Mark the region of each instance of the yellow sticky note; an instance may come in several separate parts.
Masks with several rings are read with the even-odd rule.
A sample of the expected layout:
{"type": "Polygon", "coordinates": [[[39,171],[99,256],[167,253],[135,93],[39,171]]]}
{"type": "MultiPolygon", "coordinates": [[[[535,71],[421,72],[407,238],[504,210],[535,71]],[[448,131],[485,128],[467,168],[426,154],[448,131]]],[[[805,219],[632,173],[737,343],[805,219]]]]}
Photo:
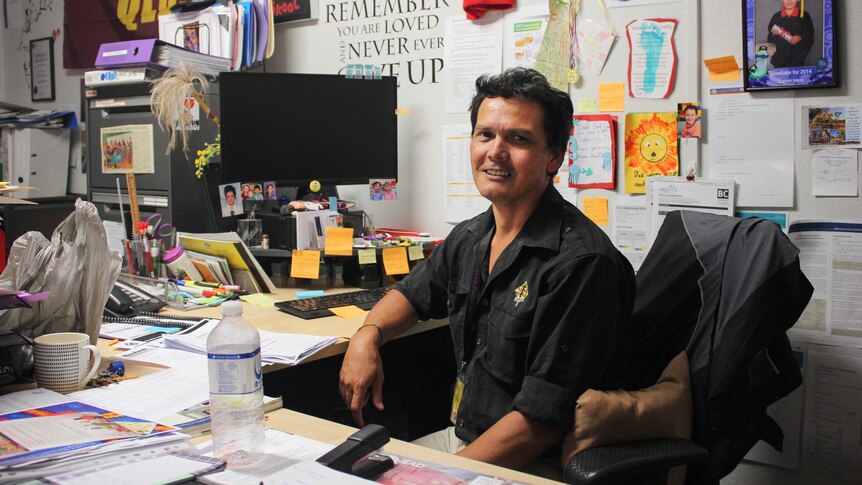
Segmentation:
{"type": "Polygon", "coordinates": [[[625,85],[624,83],[600,83],[598,91],[599,91],[598,110],[600,112],[620,112],[624,111],[625,85]]]}
{"type": "Polygon", "coordinates": [[[382,254],[384,267],[386,274],[393,275],[408,274],[410,270],[408,261],[406,248],[402,247],[395,248],[391,248],[383,249],[382,254]]]}
{"type": "Polygon", "coordinates": [[[595,113],[597,107],[595,98],[578,98],[577,103],[577,113],[595,113]]]}
{"type": "Polygon", "coordinates": [[[583,210],[585,215],[590,218],[593,222],[599,226],[608,226],[608,198],[596,197],[594,198],[583,198],[583,210]]]}
{"type": "Polygon", "coordinates": [[[424,259],[424,253],[421,245],[413,245],[408,247],[408,259],[411,261],[424,259]]]}
{"type": "Polygon", "coordinates": [[[315,250],[293,250],[292,252],[290,276],[296,278],[316,279],[319,277],[320,265],[320,252],[315,250]]]}
{"type": "Polygon", "coordinates": [[[739,80],[740,76],[740,68],[733,55],[707,59],[703,61],[709,72],[710,76],[710,82],[727,81],[732,81],[739,80]]]}
{"type": "Polygon", "coordinates": [[[376,253],[376,249],[361,249],[357,250],[358,257],[358,261],[360,265],[365,264],[375,264],[377,261],[376,253]]]}
{"type": "Polygon", "coordinates": [[[266,307],[274,307],[275,300],[266,294],[262,293],[256,293],[252,294],[240,296],[240,300],[256,305],[266,307]]]}
{"type": "Polygon", "coordinates": [[[332,308],[328,309],[336,315],[342,318],[350,318],[365,317],[369,312],[353,305],[340,307],[332,308]]]}
{"type": "Polygon", "coordinates": [[[353,235],[353,228],[343,228],[330,226],[326,228],[326,233],[324,253],[327,255],[344,256],[348,256],[352,255],[353,235]]]}

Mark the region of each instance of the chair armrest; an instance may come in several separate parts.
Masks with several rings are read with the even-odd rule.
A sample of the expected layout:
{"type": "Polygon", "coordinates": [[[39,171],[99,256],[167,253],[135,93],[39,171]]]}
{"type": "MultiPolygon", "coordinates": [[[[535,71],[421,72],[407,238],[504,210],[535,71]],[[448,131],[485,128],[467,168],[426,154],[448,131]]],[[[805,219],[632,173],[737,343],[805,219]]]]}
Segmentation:
{"type": "Polygon", "coordinates": [[[564,471],[566,483],[581,485],[621,483],[632,483],[632,478],[652,474],[659,478],[665,475],[670,467],[704,461],[709,456],[705,449],[687,439],[671,438],[667,439],[648,440],[599,446],[583,451],[570,460],[564,471]]]}

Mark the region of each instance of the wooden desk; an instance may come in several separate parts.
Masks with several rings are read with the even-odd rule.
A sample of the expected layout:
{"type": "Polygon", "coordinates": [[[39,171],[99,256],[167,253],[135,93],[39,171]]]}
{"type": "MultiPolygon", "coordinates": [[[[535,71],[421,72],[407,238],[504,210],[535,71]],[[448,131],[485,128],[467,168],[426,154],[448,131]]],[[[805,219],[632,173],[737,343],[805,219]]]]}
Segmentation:
{"type": "MultiPolygon", "coordinates": [[[[554,481],[512,470],[464,458],[399,440],[393,440],[383,448],[384,451],[422,461],[460,468],[473,471],[485,475],[513,480],[530,484],[553,484],[560,483],[554,481]]],[[[267,414],[267,427],[283,431],[336,445],[341,443],[357,429],[285,409],[280,409],[267,414]]]]}
{"type": "MultiPolygon", "coordinates": [[[[278,310],[274,307],[267,307],[243,302],[243,317],[260,330],[276,332],[339,337],[339,341],[308,358],[303,362],[309,362],[345,353],[351,337],[364,322],[364,318],[351,318],[347,319],[335,316],[306,320],[278,310]]],[[[183,315],[221,318],[221,307],[209,307],[185,312],[167,307],[162,312],[183,315]]],[[[397,338],[406,337],[448,325],[448,320],[432,320],[421,322],[397,338]]],[[[280,288],[274,293],[268,294],[274,301],[295,299],[295,293],[302,289],[280,288]]],[[[101,342],[99,343],[103,358],[110,359],[119,352],[101,342]]],[[[339,288],[326,291],[330,294],[357,290],[353,288],[339,288]]],[[[266,372],[283,369],[285,365],[278,364],[265,367],[266,372]]]]}

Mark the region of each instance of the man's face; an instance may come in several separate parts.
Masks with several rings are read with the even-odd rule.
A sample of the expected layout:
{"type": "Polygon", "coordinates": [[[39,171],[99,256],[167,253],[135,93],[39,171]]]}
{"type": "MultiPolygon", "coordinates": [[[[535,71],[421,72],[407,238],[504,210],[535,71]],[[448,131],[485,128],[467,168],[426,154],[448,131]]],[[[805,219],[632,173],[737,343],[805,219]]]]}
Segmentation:
{"type": "Polygon", "coordinates": [[[261,192],[261,188],[256,186],[254,189],[253,188],[255,194],[260,194],[261,192]]]}
{"type": "Polygon", "coordinates": [[[557,171],[564,156],[549,151],[543,124],[543,111],[539,103],[497,97],[484,99],[479,108],[470,148],[471,162],[474,180],[481,195],[496,205],[517,205],[541,194],[549,182],[548,173],[557,171]]]}
{"type": "Polygon", "coordinates": [[[684,114],[685,120],[689,125],[693,124],[697,119],[697,114],[696,110],[691,109],[687,109],[684,114]]]}
{"type": "Polygon", "coordinates": [[[231,191],[229,191],[225,194],[225,198],[228,205],[234,205],[236,197],[235,192],[231,191]]]}
{"type": "Polygon", "coordinates": [[[799,0],[781,0],[783,1],[783,5],[786,10],[791,10],[795,8],[799,2],[799,0]]]}

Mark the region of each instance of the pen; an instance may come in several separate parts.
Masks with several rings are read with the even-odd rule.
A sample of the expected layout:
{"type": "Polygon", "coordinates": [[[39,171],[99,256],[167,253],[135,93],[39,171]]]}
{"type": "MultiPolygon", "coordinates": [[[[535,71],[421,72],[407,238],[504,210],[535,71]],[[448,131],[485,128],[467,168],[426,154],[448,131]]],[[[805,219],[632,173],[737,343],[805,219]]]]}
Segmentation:
{"type": "Polygon", "coordinates": [[[118,381],[127,380],[131,379],[135,379],[139,377],[140,376],[133,375],[128,376],[116,377],[115,377],[111,380],[118,381]]]}
{"type": "Polygon", "coordinates": [[[106,344],[109,346],[112,346],[120,342],[119,341],[118,339],[114,339],[106,344]]]}

